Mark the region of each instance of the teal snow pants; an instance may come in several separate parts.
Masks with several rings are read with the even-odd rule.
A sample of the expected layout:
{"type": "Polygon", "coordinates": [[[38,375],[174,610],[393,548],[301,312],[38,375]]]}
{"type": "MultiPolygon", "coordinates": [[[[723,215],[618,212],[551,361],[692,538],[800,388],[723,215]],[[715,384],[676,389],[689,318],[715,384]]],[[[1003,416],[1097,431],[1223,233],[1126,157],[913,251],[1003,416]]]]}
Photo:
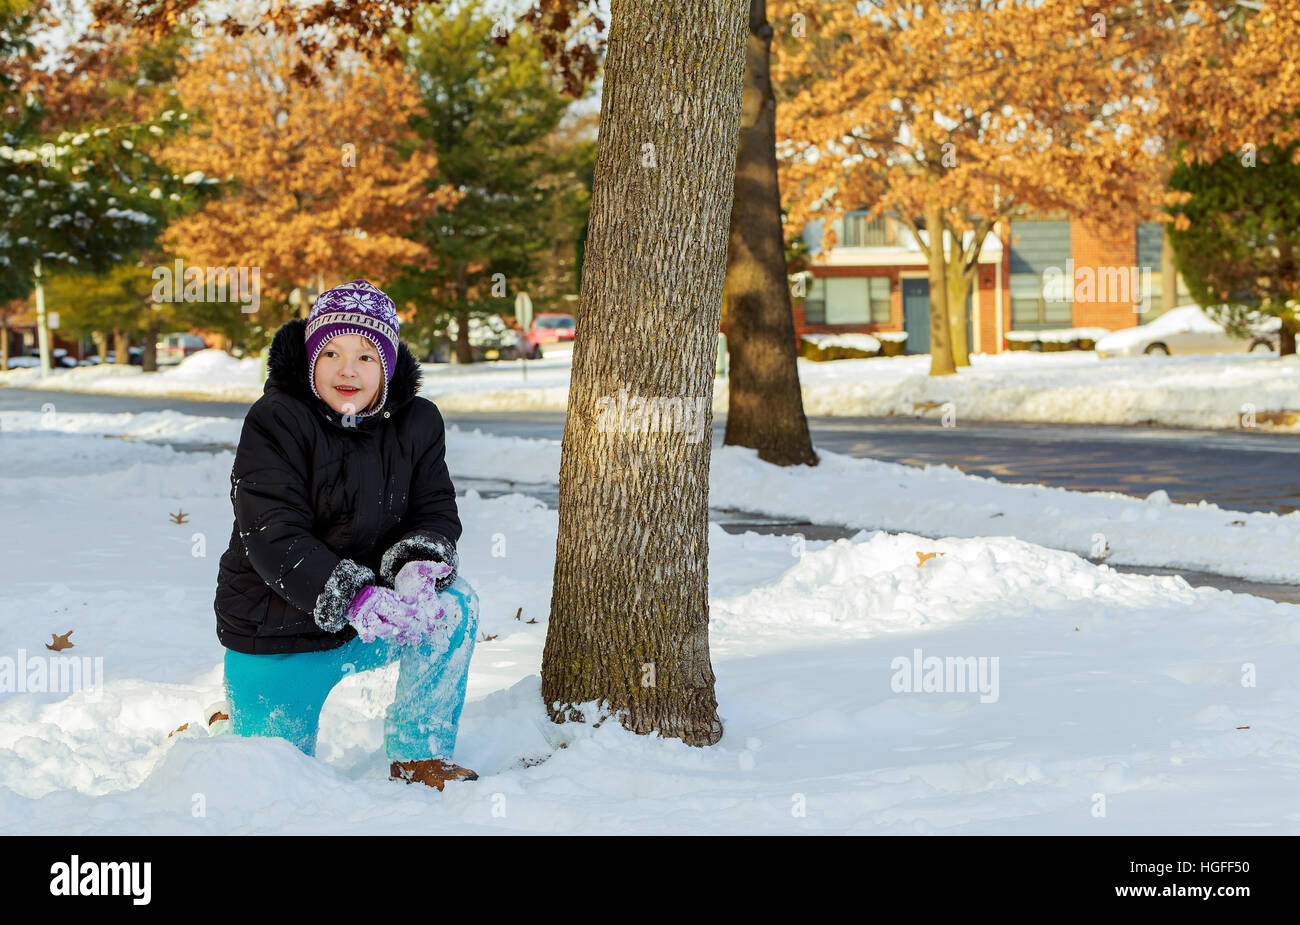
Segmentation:
{"type": "Polygon", "coordinates": [[[478,597],[470,585],[458,576],[440,596],[449,624],[448,631],[423,636],[419,644],[397,643],[383,637],[366,644],[358,635],[341,647],[323,651],[282,654],[247,654],[228,649],[225,654],[225,688],[232,733],[245,736],[277,736],[287,739],[308,755],[315,756],[320,711],[331,689],[346,675],[400,662],[396,696],[385,715],[385,747],[390,760],[405,761],[433,758],[452,759],[458,725],[465,698],[468,668],[476,637],[478,621],[478,597]]]}

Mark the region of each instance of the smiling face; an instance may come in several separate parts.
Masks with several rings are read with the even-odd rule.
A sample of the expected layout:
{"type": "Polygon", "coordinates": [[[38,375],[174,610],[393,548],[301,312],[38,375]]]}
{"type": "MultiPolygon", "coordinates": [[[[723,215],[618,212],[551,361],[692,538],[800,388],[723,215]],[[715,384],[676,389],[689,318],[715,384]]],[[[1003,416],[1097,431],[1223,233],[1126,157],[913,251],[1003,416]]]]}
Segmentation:
{"type": "Polygon", "coordinates": [[[331,408],[340,413],[361,413],[370,409],[371,403],[377,399],[383,380],[383,366],[377,349],[369,339],[355,334],[346,334],[335,337],[325,344],[318,356],[313,373],[316,391],[331,408]]]}

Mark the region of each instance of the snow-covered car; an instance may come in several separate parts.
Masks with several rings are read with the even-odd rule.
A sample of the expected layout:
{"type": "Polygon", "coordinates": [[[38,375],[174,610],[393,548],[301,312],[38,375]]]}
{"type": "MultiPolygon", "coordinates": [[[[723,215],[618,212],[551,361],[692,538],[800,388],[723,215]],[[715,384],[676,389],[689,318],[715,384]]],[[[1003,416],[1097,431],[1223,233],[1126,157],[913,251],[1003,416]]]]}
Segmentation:
{"type": "Polygon", "coordinates": [[[1250,335],[1244,338],[1232,337],[1199,306],[1191,305],[1173,309],[1145,324],[1111,332],[1096,342],[1095,350],[1098,358],[1129,357],[1145,354],[1174,355],[1243,353],[1257,351],[1276,351],[1281,321],[1275,316],[1262,319],[1252,326],[1250,335]]]}
{"type": "MultiPolygon", "coordinates": [[[[518,359],[519,343],[518,333],[509,328],[500,315],[492,314],[484,318],[470,317],[468,325],[468,339],[474,361],[506,359],[518,359]]],[[[447,332],[452,342],[452,352],[458,333],[458,323],[453,318],[448,324],[447,332]]]]}
{"type": "Polygon", "coordinates": [[[13,355],[8,358],[8,369],[25,368],[35,368],[40,366],[39,358],[28,356],[13,355]]]}

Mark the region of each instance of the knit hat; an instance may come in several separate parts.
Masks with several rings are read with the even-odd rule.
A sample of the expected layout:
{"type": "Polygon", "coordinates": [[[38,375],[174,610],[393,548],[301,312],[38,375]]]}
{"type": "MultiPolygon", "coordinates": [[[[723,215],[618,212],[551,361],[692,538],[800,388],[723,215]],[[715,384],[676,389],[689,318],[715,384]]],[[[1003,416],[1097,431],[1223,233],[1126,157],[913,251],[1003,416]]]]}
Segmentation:
{"type": "Polygon", "coordinates": [[[315,385],[315,364],[320,353],[329,341],[338,335],[355,334],[366,338],[374,344],[380,356],[383,369],[383,380],[380,396],[374,411],[355,415],[360,418],[376,413],[385,405],[388,385],[395,368],[399,339],[399,322],[393,301],[377,287],[362,278],[326,290],[318,296],[308,316],[305,335],[305,346],[309,357],[308,376],[313,393],[320,397],[315,385]]]}

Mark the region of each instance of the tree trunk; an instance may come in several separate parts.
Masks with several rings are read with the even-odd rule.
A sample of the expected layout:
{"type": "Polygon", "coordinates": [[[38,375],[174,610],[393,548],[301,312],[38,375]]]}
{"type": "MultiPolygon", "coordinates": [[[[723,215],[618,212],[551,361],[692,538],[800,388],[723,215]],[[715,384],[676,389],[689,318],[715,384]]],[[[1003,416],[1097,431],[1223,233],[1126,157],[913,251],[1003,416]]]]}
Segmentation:
{"type": "Polygon", "coordinates": [[[124,365],[129,364],[129,340],[126,331],[120,328],[114,328],[113,333],[115,357],[115,365],[124,365]]]}
{"type": "Polygon", "coordinates": [[[930,342],[931,365],[929,375],[934,376],[955,374],[956,370],[950,339],[951,329],[947,305],[948,284],[943,239],[942,211],[936,207],[927,211],[926,222],[929,243],[927,249],[930,295],[930,342]]]}
{"type": "Polygon", "coordinates": [[[966,318],[965,303],[970,284],[969,274],[963,272],[964,259],[959,249],[956,256],[949,255],[947,259],[948,291],[947,301],[949,312],[951,347],[955,367],[969,366],[969,336],[966,318]]]}
{"type": "Polygon", "coordinates": [[[1292,355],[1296,354],[1296,333],[1297,327],[1295,317],[1289,314],[1282,317],[1279,339],[1279,356],[1292,355]]]}
{"type": "Polygon", "coordinates": [[[456,316],[458,330],[455,346],[457,364],[469,364],[473,362],[473,353],[468,339],[469,319],[469,311],[467,301],[467,285],[464,265],[459,266],[456,292],[458,297],[456,316]]]}
{"type": "Polygon", "coordinates": [[[0,316],[0,372],[9,370],[9,341],[10,337],[7,316],[0,316]]]}
{"type": "Polygon", "coordinates": [[[813,449],[802,402],[783,231],[775,149],[775,103],[769,69],[772,28],[766,19],[765,0],[751,0],[744,89],[727,260],[725,294],[728,330],[729,398],[724,444],[757,448],[759,459],[779,465],[817,465],[818,458],[813,449]]]}
{"type": "Polygon", "coordinates": [[[159,324],[156,313],[152,308],[146,306],[145,311],[149,312],[146,328],[145,339],[142,350],[142,372],[157,372],[156,346],[159,332],[159,324]]]}
{"type": "Polygon", "coordinates": [[[558,539],[551,610],[542,665],[542,698],[552,721],[584,719],[578,705],[592,701],[636,733],[678,737],[691,745],[711,745],[722,737],[708,643],[708,486],[715,353],[726,267],[728,222],[733,202],[749,0],[671,4],[665,0],[613,0],[595,174],[560,471],[558,539]],[[668,419],[673,397],[693,414],[668,419]],[[649,426],[643,414],[647,400],[660,412],[649,426]]]}
{"type": "MultiPolygon", "coordinates": [[[[1162,278],[1161,283],[1162,292],[1160,312],[1162,313],[1177,307],[1177,285],[1178,275],[1177,268],[1174,258],[1174,252],[1169,234],[1168,225],[1163,225],[1162,234],[1161,269],[1162,278]]],[[[1142,323],[1151,320],[1151,316],[1145,317],[1138,315],[1135,323],[1142,323]]]]}
{"type": "Polygon", "coordinates": [[[104,331],[94,331],[92,334],[92,339],[96,346],[97,353],[101,364],[107,363],[108,339],[104,331]]]}

